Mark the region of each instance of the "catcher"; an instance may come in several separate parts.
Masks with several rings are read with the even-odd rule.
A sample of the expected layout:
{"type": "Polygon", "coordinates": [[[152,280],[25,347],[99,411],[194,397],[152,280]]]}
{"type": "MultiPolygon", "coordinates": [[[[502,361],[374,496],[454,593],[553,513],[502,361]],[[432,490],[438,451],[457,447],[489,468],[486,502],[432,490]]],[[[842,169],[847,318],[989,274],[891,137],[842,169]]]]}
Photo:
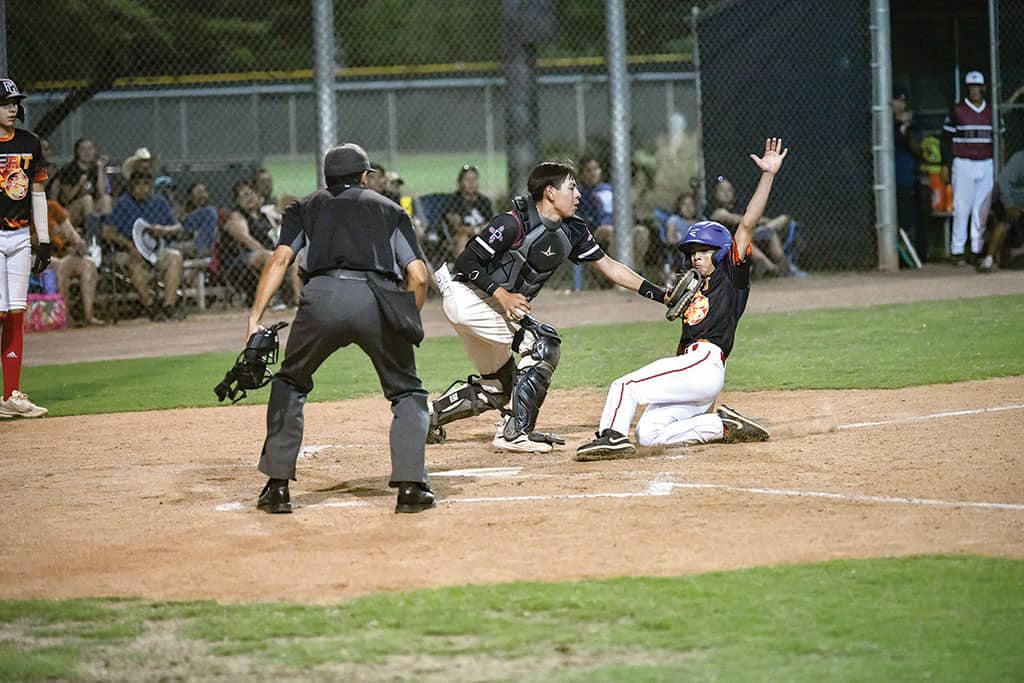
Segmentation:
{"type": "Polygon", "coordinates": [[[758,186],[733,237],[723,225],[709,220],[692,225],[679,247],[690,255],[693,268],[682,276],[670,296],[667,318],[682,316],[682,331],[676,356],[659,359],[615,381],[609,391],[595,440],[577,448],[576,460],[589,461],[621,458],[636,451],[628,435],[638,405],[649,405],[636,426],[637,441],[643,446],[768,440],[767,429],[723,404],[713,413],[711,410],[724,384],[726,359],[732,349],[738,320],[744,309],[749,291],[751,242],[753,232],[766,206],[775,175],[780,170],[787,151],[777,137],[767,139],[763,157],[750,156],[762,172],[758,186]]]}

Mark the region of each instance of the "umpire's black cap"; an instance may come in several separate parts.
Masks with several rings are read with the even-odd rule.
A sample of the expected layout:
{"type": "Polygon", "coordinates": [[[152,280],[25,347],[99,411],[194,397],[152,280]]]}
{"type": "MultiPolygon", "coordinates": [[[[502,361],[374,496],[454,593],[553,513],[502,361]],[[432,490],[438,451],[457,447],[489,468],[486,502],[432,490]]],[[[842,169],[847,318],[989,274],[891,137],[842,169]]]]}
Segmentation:
{"type": "Polygon", "coordinates": [[[346,143],[330,149],[326,154],[323,167],[325,176],[340,177],[368,171],[374,172],[365,151],[360,145],[353,143],[346,143]]]}

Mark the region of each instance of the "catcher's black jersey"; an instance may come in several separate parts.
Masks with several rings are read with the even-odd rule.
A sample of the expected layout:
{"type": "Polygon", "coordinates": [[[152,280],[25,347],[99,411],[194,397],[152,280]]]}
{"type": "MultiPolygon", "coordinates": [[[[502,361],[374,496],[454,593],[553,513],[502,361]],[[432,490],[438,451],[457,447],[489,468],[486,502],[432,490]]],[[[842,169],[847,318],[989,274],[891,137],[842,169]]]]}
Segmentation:
{"type": "Polygon", "coordinates": [[[31,219],[31,184],[36,183],[44,183],[47,179],[46,165],[38,138],[31,132],[16,128],[13,135],[5,140],[0,139],[0,220],[2,229],[12,229],[27,226],[31,219]]]}
{"type": "Polygon", "coordinates": [[[499,285],[511,292],[520,293],[530,299],[537,295],[545,282],[565,260],[577,263],[600,260],[605,254],[583,221],[574,217],[563,221],[554,227],[548,227],[542,222],[534,204],[530,201],[525,223],[516,212],[500,213],[469,244],[456,262],[456,280],[472,282],[490,295],[499,285]]]}
{"type": "Polygon", "coordinates": [[[726,356],[730,355],[734,340],[738,320],[743,311],[749,291],[750,273],[750,261],[745,257],[741,259],[733,242],[727,255],[704,281],[682,316],[682,332],[677,350],[677,354],[690,344],[698,340],[706,340],[719,346],[726,356]]]}

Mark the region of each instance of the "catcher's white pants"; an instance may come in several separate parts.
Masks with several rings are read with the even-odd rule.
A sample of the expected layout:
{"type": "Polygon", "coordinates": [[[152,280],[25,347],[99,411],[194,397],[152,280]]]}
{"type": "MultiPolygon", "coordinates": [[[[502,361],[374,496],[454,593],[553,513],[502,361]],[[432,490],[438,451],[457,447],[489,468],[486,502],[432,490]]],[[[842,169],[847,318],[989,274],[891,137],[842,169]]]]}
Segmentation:
{"type": "MultiPolygon", "coordinates": [[[[471,362],[480,374],[493,374],[505,364],[512,355],[511,347],[516,329],[504,316],[500,305],[491,297],[482,295],[478,289],[464,283],[446,280],[442,276],[438,280],[443,300],[443,311],[462,341],[471,362]]],[[[445,267],[443,276],[448,274],[445,267]]],[[[504,391],[512,389],[505,386],[504,391]]]]}
{"type": "Polygon", "coordinates": [[[682,355],[660,359],[614,381],[609,390],[600,424],[600,431],[609,428],[627,436],[637,407],[642,404],[649,405],[638,422],[636,430],[637,441],[643,446],[710,442],[720,440],[723,435],[722,421],[716,413],[708,413],[724,385],[725,363],[720,347],[709,342],[699,342],[689,345],[682,355]]]}
{"type": "Polygon", "coordinates": [[[0,230],[0,312],[26,309],[29,277],[32,263],[30,229],[26,227],[15,230],[0,230]]]}
{"type": "Polygon", "coordinates": [[[968,222],[970,222],[970,247],[972,253],[978,254],[983,253],[985,225],[989,212],[993,187],[993,160],[974,160],[955,157],[952,164],[953,214],[950,249],[952,255],[959,256],[964,253],[967,238],[968,222]]]}

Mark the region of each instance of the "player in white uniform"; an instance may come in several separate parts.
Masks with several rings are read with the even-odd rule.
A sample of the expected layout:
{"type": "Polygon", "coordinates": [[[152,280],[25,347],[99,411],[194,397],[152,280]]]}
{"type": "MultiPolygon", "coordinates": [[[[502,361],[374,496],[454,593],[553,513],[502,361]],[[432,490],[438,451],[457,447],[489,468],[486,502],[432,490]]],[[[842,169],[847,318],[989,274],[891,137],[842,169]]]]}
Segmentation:
{"type": "Polygon", "coordinates": [[[44,416],[48,410],[34,404],[19,389],[24,342],[24,322],[30,269],[37,274],[49,266],[50,250],[45,189],[47,171],[39,139],[31,132],[15,127],[17,119],[24,120],[23,95],[12,80],[0,77],[0,329],[0,363],[3,375],[3,392],[0,398],[0,418],[44,416]],[[30,220],[35,227],[39,243],[34,261],[31,252],[30,220]]]}
{"type": "Polygon", "coordinates": [[[683,314],[682,332],[676,356],[657,360],[615,381],[609,390],[595,440],[578,447],[576,460],[586,461],[619,458],[634,452],[635,448],[628,435],[638,405],[648,404],[635,429],[640,445],[662,445],[704,443],[715,441],[759,441],[768,439],[768,430],[724,405],[716,412],[709,413],[724,385],[726,359],[732,349],[738,319],[743,311],[749,291],[751,240],[755,229],[764,211],[774,179],[788,151],[783,149],[781,139],[771,138],[766,141],[764,156],[750,155],[762,172],[760,180],[734,236],[721,224],[709,220],[691,225],[680,247],[690,253],[693,266],[703,276],[702,284],[683,314]]]}

